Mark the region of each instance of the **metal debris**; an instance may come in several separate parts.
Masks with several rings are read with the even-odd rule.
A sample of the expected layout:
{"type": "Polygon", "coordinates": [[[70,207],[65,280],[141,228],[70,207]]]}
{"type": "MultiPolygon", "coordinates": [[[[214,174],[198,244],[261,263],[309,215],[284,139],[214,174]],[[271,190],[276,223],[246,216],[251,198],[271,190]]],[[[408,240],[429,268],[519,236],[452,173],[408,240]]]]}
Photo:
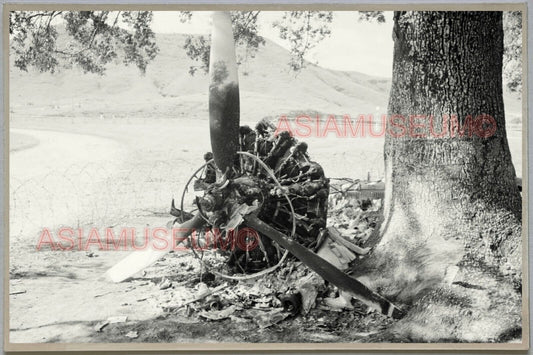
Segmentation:
{"type": "Polygon", "coordinates": [[[96,324],[93,329],[98,332],[101,332],[106,326],[110,324],[109,321],[105,320],[107,321],[103,321],[96,324]]]}

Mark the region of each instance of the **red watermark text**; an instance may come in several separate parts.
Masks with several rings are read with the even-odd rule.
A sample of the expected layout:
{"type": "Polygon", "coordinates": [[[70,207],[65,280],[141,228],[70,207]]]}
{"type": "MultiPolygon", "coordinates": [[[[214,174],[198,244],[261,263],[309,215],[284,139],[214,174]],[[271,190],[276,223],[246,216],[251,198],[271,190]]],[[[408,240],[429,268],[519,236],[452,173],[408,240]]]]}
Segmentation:
{"type": "Polygon", "coordinates": [[[37,251],[45,250],[60,251],[87,251],[95,249],[106,251],[113,250],[118,251],[151,249],[156,250],[163,250],[186,251],[192,249],[198,251],[215,250],[232,251],[236,250],[251,251],[258,247],[260,235],[252,228],[243,228],[226,232],[216,228],[203,230],[180,228],[145,228],[141,232],[135,228],[105,228],[101,229],[95,228],[87,229],[63,227],[55,230],[44,228],[40,231],[36,247],[37,251]]]}
{"type": "Polygon", "coordinates": [[[307,115],[303,114],[293,117],[283,115],[279,117],[276,126],[276,135],[283,131],[288,131],[293,136],[302,138],[315,137],[325,137],[331,135],[337,137],[383,137],[387,135],[394,138],[400,138],[404,137],[411,138],[470,138],[475,137],[488,138],[494,135],[497,129],[496,120],[488,114],[470,115],[460,119],[458,115],[448,115],[444,114],[440,116],[426,115],[403,115],[399,114],[387,115],[383,114],[379,117],[369,114],[362,114],[354,118],[349,115],[330,115],[326,117],[319,115],[307,115]]]}

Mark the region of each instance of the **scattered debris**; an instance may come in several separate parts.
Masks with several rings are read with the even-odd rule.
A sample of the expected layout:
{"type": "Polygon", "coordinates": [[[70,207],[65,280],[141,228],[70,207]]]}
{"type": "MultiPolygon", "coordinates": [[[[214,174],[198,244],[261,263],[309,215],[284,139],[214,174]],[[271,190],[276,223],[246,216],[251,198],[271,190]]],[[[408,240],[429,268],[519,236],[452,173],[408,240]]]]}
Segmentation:
{"type": "Polygon", "coordinates": [[[217,310],[203,311],[198,314],[199,316],[213,321],[225,319],[230,317],[237,309],[238,308],[234,305],[222,310],[217,310]]]}
{"type": "Polygon", "coordinates": [[[353,253],[346,247],[336,242],[329,238],[326,238],[319,250],[318,249],[317,255],[323,259],[327,261],[338,269],[342,271],[348,269],[349,265],[357,256],[353,253]]]}
{"type": "Polygon", "coordinates": [[[305,277],[298,280],[296,287],[301,295],[302,307],[302,313],[305,315],[309,313],[309,312],[315,305],[318,294],[319,288],[322,288],[324,285],[324,280],[315,273],[311,273],[305,277]]]}
{"type": "Polygon", "coordinates": [[[201,282],[197,284],[197,292],[195,298],[200,299],[201,299],[211,294],[211,291],[207,285],[207,284],[201,282]]]}
{"type": "Polygon", "coordinates": [[[327,228],[328,232],[328,236],[334,241],[340,244],[349,249],[353,252],[359,255],[366,255],[370,250],[370,248],[362,248],[349,241],[342,237],[338,230],[336,228],[332,227],[327,228]]]}
{"type": "Polygon", "coordinates": [[[21,290],[17,291],[13,291],[8,294],[10,295],[14,295],[23,294],[27,292],[26,290],[21,290]]]}
{"type": "Polygon", "coordinates": [[[206,298],[206,300],[207,308],[213,310],[220,310],[223,308],[223,304],[219,296],[217,295],[211,295],[206,298]]]}
{"type": "Polygon", "coordinates": [[[164,290],[169,288],[172,287],[172,282],[166,278],[164,278],[158,285],[158,286],[160,290],[164,290]]]}
{"type": "Polygon", "coordinates": [[[280,297],[280,300],[284,311],[289,313],[292,315],[296,315],[300,310],[302,306],[302,295],[299,293],[293,293],[285,295],[284,295],[280,297]]]}
{"type": "Polygon", "coordinates": [[[133,339],[139,338],[137,337],[139,336],[137,331],[132,331],[128,332],[125,336],[128,338],[133,339]]]}
{"type": "Polygon", "coordinates": [[[107,319],[107,321],[109,324],[120,323],[126,322],[128,317],[126,316],[112,316],[107,319]]]}
{"type": "Polygon", "coordinates": [[[208,296],[208,295],[213,294],[222,290],[228,286],[227,282],[223,284],[216,287],[212,289],[209,289],[206,284],[202,283],[199,283],[198,290],[196,296],[192,299],[188,301],[185,302],[178,307],[178,309],[190,304],[201,300],[208,296]]]}
{"type": "Polygon", "coordinates": [[[108,291],[110,292],[107,292],[100,294],[95,295],[94,298],[102,297],[103,296],[114,293],[113,291],[108,291]]]}
{"type": "Polygon", "coordinates": [[[98,332],[101,332],[106,326],[110,324],[109,321],[105,320],[107,321],[103,321],[96,324],[93,329],[98,332]]]}
{"type": "Polygon", "coordinates": [[[341,291],[338,297],[332,298],[334,297],[328,297],[323,299],[324,305],[326,305],[331,310],[336,311],[340,311],[346,309],[350,309],[350,310],[354,309],[353,305],[351,303],[352,296],[349,293],[341,291]]]}
{"type": "Polygon", "coordinates": [[[291,313],[285,312],[283,308],[277,308],[270,311],[256,311],[253,318],[257,325],[262,329],[269,327],[280,322],[288,317],[291,313]]]}
{"type": "MultiPolygon", "coordinates": [[[[358,329],[365,329],[364,322],[372,322],[380,324],[384,320],[373,313],[368,313],[371,309],[329,283],[301,262],[293,258],[289,258],[275,271],[256,278],[223,281],[218,273],[232,275],[233,270],[227,264],[227,257],[223,254],[215,252],[205,252],[202,256],[203,260],[209,264],[210,268],[198,268],[191,254],[189,261],[172,256],[165,261],[165,265],[171,261],[180,273],[180,277],[171,281],[166,276],[154,285],[159,289],[164,290],[157,299],[153,300],[158,307],[182,323],[213,322],[227,320],[233,323],[256,324],[261,330],[276,324],[280,331],[287,325],[281,322],[289,317],[297,317],[306,327],[326,329],[332,332],[336,331],[336,319],[355,319],[364,323],[358,329]]],[[[337,205],[330,205],[328,212],[329,225],[323,229],[313,250],[339,269],[346,270],[351,264],[367,254],[370,249],[364,247],[365,240],[378,226],[376,222],[381,201],[375,200],[363,209],[358,201],[346,198],[337,200],[337,205]]],[[[132,280],[132,287],[141,285],[140,280],[132,280]]],[[[154,284],[144,279],[143,284],[154,284]]],[[[143,297],[136,302],[148,300],[143,297]]],[[[235,216],[242,211],[235,211],[235,216]]]]}

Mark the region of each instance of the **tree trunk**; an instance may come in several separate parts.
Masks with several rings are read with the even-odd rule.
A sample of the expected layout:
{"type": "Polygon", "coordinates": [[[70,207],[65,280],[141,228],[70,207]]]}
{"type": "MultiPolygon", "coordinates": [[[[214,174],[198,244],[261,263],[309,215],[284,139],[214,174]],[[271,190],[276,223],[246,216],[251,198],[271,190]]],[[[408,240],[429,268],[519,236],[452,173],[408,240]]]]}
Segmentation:
{"type": "MultiPolygon", "coordinates": [[[[426,295],[438,289],[441,294],[470,297],[456,285],[474,285],[480,289],[490,280],[505,279],[519,283],[521,279],[521,228],[522,198],[515,181],[516,175],[512,162],[506,135],[502,87],[502,68],[503,36],[501,12],[395,12],[393,37],[395,43],[392,85],[388,110],[389,116],[385,146],[386,189],[381,239],[364,266],[357,271],[361,279],[377,288],[386,296],[414,304],[426,296],[435,304],[435,298],[426,295]]],[[[518,304],[504,330],[499,328],[489,335],[478,334],[467,336],[456,334],[476,325],[473,319],[459,321],[462,325],[454,330],[440,327],[433,339],[456,338],[483,341],[484,337],[502,333],[513,327],[520,327],[520,299],[510,286],[507,290],[518,304]]],[[[410,326],[410,336],[417,337],[417,328],[423,336],[430,325],[410,326]]],[[[483,324],[490,324],[492,315],[484,314],[483,324]]],[[[443,322],[442,313],[435,316],[435,322],[443,322]]],[[[451,302],[449,298],[444,304],[450,313],[451,302]]],[[[425,314],[425,322],[432,318],[425,314]]]]}

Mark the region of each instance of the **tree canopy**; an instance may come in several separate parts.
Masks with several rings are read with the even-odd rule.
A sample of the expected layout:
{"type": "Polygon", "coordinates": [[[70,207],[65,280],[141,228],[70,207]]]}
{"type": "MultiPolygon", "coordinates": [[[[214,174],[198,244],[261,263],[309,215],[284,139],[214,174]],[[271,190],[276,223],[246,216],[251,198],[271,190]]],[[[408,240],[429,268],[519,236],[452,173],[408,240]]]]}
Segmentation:
{"type": "MultiPolygon", "coordinates": [[[[88,72],[104,74],[107,64],[114,60],[120,60],[126,65],[135,64],[142,73],[158,53],[156,37],[152,29],[153,13],[149,11],[11,11],[10,16],[10,44],[15,66],[23,71],[31,67],[43,72],[56,72],[59,68],[77,66],[88,72]],[[65,32],[67,40],[60,40],[59,32],[65,32]]],[[[290,55],[289,69],[297,72],[306,66],[305,56],[313,47],[332,34],[331,24],[334,19],[332,11],[282,11],[279,20],[272,23],[280,38],[288,42],[290,55]]],[[[521,92],[522,82],[522,20],[520,11],[504,12],[504,79],[507,86],[511,91],[521,92]]],[[[233,27],[236,44],[241,49],[237,58],[239,63],[254,57],[258,49],[266,43],[260,32],[258,21],[261,11],[233,11],[232,16],[233,27]]],[[[188,35],[183,46],[188,57],[198,63],[189,69],[191,75],[199,71],[207,71],[209,63],[210,35],[188,35]]],[[[354,20],[382,23],[386,21],[383,11],[360,11],[354,16],[354,20]]],[[[176,21],[186,22],[190,21],[195,12],[181,10],[176,17],[176,21]]]]}
{"type": "Polygon", "coordinates": [[[25,71],[31,66],[42,72],[55,72],[62,66],[70,67],[75,66],[80,67],[86,72],[103,74],[107,64],[120,56],[124,65],[134,64],[144,73],[149,62],[155,58],[158,52],[154,33],[151,29],[153,14],[149,11],[11,11],[10,16],[10,45],[14,59],[14,65],[18,68],[25,71]],[[58,41],[60,30],[66,34],[67,41],[58,41]]]}

